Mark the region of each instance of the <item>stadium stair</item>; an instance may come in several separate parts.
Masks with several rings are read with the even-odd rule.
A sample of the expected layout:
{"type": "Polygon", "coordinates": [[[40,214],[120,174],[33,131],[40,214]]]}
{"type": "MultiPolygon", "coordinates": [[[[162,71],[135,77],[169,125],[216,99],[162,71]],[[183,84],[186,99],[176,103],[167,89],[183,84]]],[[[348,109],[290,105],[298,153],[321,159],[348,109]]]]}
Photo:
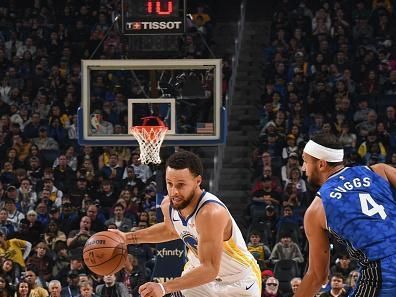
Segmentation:
{"type": "MultiPolygon", "coordinates": [[[[230,114],[228,130],[228,137],[224,152],[223,166],[221,173],[219,187],[219,192],[222,200],[226,203],[242,230],[246,231],[247,226],[243,223],[243,212],[249,200],[250,190],[252,184],[250,167],[251,163],[251,156],[253,149],[252,143],[257,139],[258,131],[258,111],[260,107],[260,97],[263,92],[264,82],[262,72],[262,64],[264,52],[264,45],[269,38],[270,26],[270,21],[265,22],[247,22],[245,29],[240,58],[236,82],[235,94],[229,110],[230,114]]],[[[218,39],[218,44],[223,44],[223,48],[228,48],[227,44],[218,39]]],[[[226,40],[230,34],[216,34],[216,36],[223,36],[226,40]]],[[[227,28],[222,28],[225,32],[227,28]]]]}

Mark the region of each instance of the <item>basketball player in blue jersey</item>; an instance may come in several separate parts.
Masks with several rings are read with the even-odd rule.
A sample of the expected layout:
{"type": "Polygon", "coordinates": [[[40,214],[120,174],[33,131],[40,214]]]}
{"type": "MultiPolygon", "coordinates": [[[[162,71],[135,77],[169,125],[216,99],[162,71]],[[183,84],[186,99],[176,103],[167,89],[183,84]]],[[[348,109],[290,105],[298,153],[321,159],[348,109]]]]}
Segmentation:
{"type": "Polygon", "coordinates": [[[187,261],[182,276],[164,283],[147,282],[138,289],[142,297],[161,297],[168,293],[181,292],[186,297],[261,297],[261,276],[258,264],[248,250],[240,230],[224,204],[214,195],[205,191],[200,188],[203,170],[201,160],[193,153],[186,151],[174,153],[168,160],[166,167],[166,181],[168,196],[162,202],[161,207],[164,217],[164,221],[145,229],[127,233],[117,232],[123,236],[127,244],[164,242],[181,238],[188,248],[187,261]]]}
{"type": "Polygon", "coordinates": [[[360,265],[360,275],[355,291],[349,296],[354,297],[396,297],[396,169],[384,164],[378,164],[370,166],[343,167],[343,150],[335,136],[317,134],[306,145],[303,152],[304,167],[309,183],[320,187],[314,200],[306,212],[304,220],[305,231],[309,242],[309,268],[294,297],[310,297],[316,294],[329,275],[329,244],[328,233],[332,234],[337,240],[345,244],[348,251],[353,258],[357,259],[360,265]]]}

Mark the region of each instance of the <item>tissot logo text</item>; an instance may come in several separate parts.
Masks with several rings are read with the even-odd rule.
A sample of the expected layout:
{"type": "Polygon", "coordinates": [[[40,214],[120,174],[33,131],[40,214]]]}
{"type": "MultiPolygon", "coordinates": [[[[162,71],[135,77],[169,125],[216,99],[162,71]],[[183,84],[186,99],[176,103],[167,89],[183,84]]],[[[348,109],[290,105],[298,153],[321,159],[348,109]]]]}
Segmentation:
{"type": "Polygon", "coordinates": [[[175,256],[181,258],[183,254],[183,251],[178,249],[168,250],[170,249],[163,248],[162,249],[157,251],[157,256],[162,257],[162,258],[166,256],[175,256]]]}
{"type": "Polygon", "coordinates": [[[146,22],[126,22],[125,25],[127,30],[167,30],[180,29],[183,22],[179,21],[158,22],[150,22],[144,21],[146,22]]]}

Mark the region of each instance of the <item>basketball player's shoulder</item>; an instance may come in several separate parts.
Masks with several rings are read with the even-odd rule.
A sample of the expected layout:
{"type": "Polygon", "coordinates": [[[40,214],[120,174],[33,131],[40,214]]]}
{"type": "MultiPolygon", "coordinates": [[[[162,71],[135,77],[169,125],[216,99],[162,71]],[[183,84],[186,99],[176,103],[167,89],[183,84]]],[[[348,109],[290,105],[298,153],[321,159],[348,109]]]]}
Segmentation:
{"type": "Polygon", "coordinates": [[[198,217],[203,218],[224,216],[228,214],[228,213],[224,204],[214,195],[210,193],[206,193],[204,201],[201,204],[198,208],[196,214],[197,219],[198,217]]]}

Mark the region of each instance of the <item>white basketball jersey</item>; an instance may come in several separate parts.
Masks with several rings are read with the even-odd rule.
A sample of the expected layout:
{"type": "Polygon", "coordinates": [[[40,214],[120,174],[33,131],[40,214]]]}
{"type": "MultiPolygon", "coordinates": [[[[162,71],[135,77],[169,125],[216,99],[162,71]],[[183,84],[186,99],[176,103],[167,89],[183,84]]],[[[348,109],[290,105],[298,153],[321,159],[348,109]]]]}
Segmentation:
{"type": "Polygon", "coordinates": [[[227,208],[217,197],[210,193],[203,191],[203,192],[195,209],[189,217],[183,218],[178,211],[169,206],[170,218],[177,232],[188,248],[187,256],[188,260],[186,267],[196,267],[200,265],[198,255],[199,235],[196,228],[196,216],[204,205],[208,203],[216,203],[224,207],[229,214],[232,222],[232,235],[230,239],[223,242],[223,251],[218,278],[233,276],[240,274],[243,275],[250,267],[257,276],[257,278],[261,279],[259,268],[255,259],[247,249],[247,247],[240,230],[227,208]]]}

